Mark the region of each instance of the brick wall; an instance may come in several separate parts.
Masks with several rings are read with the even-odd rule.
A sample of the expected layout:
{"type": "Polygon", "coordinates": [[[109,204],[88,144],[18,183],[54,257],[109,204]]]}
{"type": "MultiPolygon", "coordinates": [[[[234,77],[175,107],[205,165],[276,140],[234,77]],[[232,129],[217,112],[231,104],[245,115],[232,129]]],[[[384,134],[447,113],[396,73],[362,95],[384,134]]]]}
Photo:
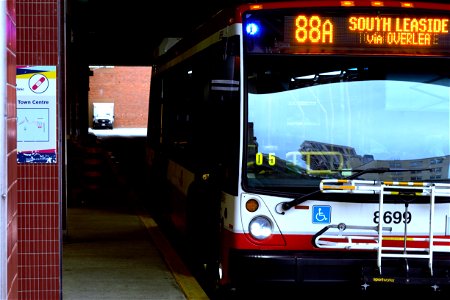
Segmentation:
{"type": "Polygon", "coordinates": [[[93,74],[89,79],[89,117],[90,127],[92,127],[92,102],[115,102],[115,128],[146,128],[148,115],[149,93],[151,73],[151,67],[115,67],[104,67],[92,68],[93,74]]]}

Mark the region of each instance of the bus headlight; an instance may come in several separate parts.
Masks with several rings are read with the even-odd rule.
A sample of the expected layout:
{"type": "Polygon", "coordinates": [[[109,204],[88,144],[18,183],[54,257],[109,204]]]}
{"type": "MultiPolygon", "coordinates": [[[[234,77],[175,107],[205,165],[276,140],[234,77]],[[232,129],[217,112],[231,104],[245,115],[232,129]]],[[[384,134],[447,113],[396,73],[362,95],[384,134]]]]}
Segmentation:
{"type": "Polygon", "coordinates": [[[273,230],[273,226],[271,221],[267,218],[263,216],[257,216],[250,221],[249,227],[249,231],[250,233],[255,239],[262,240],[267,238],[272,234],[273,230]]]}

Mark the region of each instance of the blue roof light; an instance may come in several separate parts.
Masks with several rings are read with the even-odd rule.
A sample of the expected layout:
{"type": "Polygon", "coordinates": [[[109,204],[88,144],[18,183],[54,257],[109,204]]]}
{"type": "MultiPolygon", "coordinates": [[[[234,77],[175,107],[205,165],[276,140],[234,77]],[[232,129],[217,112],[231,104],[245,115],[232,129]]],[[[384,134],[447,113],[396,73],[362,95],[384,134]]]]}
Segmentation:
{"type": "Polygon", "coordinates": [[[248,23],[246,26],[246,31],[248,35],[253,36],[257,35],[259,33],[260,29],[258,24],[253,22],[252,23],[248,23]]]}

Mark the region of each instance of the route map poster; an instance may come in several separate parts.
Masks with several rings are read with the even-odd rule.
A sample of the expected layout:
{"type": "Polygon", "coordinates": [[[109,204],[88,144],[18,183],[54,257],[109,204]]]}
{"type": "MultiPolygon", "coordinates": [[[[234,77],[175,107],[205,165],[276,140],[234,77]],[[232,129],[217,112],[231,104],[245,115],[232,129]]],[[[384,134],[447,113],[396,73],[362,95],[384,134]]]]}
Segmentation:
{"type": "Polygon", "coordinates": [[[56,163],[56,77],[56,66],[18,66],[16,70],[17,118],[17,163],[56,163]]]}

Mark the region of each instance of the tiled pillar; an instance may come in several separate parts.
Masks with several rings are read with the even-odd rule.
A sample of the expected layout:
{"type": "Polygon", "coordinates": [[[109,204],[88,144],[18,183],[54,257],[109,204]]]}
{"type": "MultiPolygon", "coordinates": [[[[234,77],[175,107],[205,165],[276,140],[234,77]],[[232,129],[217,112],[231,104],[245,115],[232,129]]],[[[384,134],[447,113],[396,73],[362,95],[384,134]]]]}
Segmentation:
{"type": "MultiPolygon", "coordinates": [[[[32,299],[55,300],[61,298],[61,221],[61,202],[60,179],[62,159],[59,154],[61,150],[57,143],[57,163],[25,163],[17,164],[17,197],[18,216],[17,220],[18,238],[18,299],[32,299]]],[[[59,15],[64,15],[59,12],[62,0],[16,0],[17,24],[17,66],[56,66],[58,76],[59,64],[59,15]]],[[[59,114],[60,108],[58,98],[55,112],[59,114]]],[[[56,128],[58,133],[57,140],[61,140],[60,128],[56,128]]],[[[58,84],[57,89],[61,88],[58,84]]]]}

